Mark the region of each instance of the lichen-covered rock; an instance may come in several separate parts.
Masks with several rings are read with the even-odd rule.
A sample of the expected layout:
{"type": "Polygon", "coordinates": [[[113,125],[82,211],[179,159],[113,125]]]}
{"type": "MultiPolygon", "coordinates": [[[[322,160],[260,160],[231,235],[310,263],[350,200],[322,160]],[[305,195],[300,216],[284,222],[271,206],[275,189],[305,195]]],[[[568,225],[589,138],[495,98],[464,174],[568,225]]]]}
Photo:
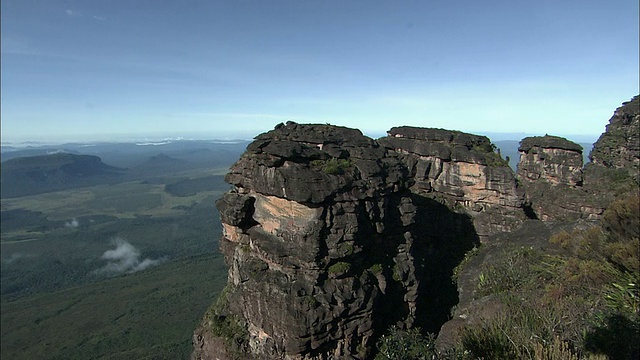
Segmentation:
{"type": "MultiPolygon", "coordinates": [[[[611,193],[630,190],[628,171],[617,167],[636,161],[633,145],[623,149],[611,145],[613,156],[582,168],[581,148],[568,140],[551,136],[527,138],[520,145],[521,157],[517,177],[486,137],[439,129],[400,127],[391,129],[386,137],[374,141],[355,129],[326,125],[302,125],[289,122],[256,137],[225,178],[234,187],[217,202],[224,231],[219,246],[229,270],[228,285],[194,334],[194,359],[367,359],[373,356],[375,342],[393,325],[412,327],[439,334],[445,343],[465,321],[460,317],[449,323],[452,308],[459,302],[458,293],[467,294],[457,313],[474,318],[473,303],[468,290],[451,283],[453,271],[468,250],[480,244],[480,239],[499,244],[511,241],[507,233],[524,224],[525,234],[541,234],[550,222],[526,220],[526,216],[543,220],[594,219],[601,215],[611,193]]],[[[637,122],[637,113],[629,119],[629,111],[619,109],[612,124],[637,122]]],[[[625,140],[638,138],[629,126],[625,140]]],[[[592,152],[593,159],[604,159],[600,150],[592,152]]]]}
{"type": "Polygon", "coordinates": [[[574,220],[582,217],[586,218],[590,215],[588,209],[582,207],[585,202],[585,194],[582,188],[583,182],[583,159],[581,146],[564,138],[548,135],[540,137],[528,137],[522,140],[519,147],[520,157],[517,174],[520,183],[525,190],[527,203],[535,217],[544,220],[574,220]]]}
{"type": "Polygon", "coordinates": [[[232,344],[243,344],[235,349],[240,358],[271,359],[365,359],[371,354],[375,341],[390,325],[398,323],[438,328],[455,301],[450,281],[451,272],[456,263],[477,239],[467,215],[456,213],[431,199],[413,193],[406,188],[413,183],[407,168],[395,153],[356,130],[326,125],[303,125],[289,123],[257,137],[225,178],[235,187],[217,202],[223,226],[220,248],[229,267],[229,282],[224,295],[199,330],[194,357],[206,357],[200,349],[211,349],[210,343],[226,344],[220,356],[234,352],[232,344]],[[450,292],[428,295],[442,282],[450,292]],[[239,324],[238,331],[229,331],[228,324],[239,324]]]}
{"type": "Polygon", "coordinates": [[[628,102],[623,103],[621,107],[617,108],[609,122],[604,133],[599,138],[589,156],[593,163],[615,168],[623,168],[628,170],[630,174],[637,179],[640,171],[640,96],[636,96],[628,102]]]}
{"type": "Polygon", "coordinates": [[[640,160],[640,99],[637,95],[629,102],[625,103],[615,111],[606,130],[595,144],[589,156],[593,162],[583,167],[582,149],[579,145],[563,138],[551,136],[523,138],[519,150],[521,155],[517,173],[518,179],[526,194],[526,204],[533,216],[542,220],[565,220],[588,219],[592,220],[600,218],[606,207],[616,194],[631,190],[639,182],[640,160]]]}
{"type": "Polygon", "coordinates": [[[397,153],[407,167],[412,178],[411,190],[443,202],[452,208],[461,208],[473,216],[476,230],[482,238],[497,232],[509,231],[518,225],[524,217],[522,212],[523,194],[517,187],[513,171],[497,152],[495,148],[487,137],[440,129],[406,127],[408,126],[391,128],[387,137],[379,140],[381,144],[397,153]]]}

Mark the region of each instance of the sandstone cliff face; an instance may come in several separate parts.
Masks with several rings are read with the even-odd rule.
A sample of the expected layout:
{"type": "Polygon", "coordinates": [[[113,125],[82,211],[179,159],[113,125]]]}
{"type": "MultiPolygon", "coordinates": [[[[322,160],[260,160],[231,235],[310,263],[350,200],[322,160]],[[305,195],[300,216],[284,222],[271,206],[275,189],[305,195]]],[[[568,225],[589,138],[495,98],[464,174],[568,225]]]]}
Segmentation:
{"type": "Polygon", "coordinates": [[[553,136],[531,137],[522,140],[519,149],[521,155],[517,173],[518,179],[526,194],[526,207],[531,208],[531,214],[544,221],[553,220],[570,220],[585,219],[592,220],[600,218],[605,208],[617,193],[627,191],[630,184],[625,180],[628,174],[638,183],[640,170],[640,97],[636,96],[629,102],[625,103],[615,111],[606,130],[594,145],[590,155],[592,162],[583,167],[582,149],[579,145],[565,139],[553,136]]]}
{"type": "Polygon", "coordinates": [[[585,203],[586,194],[583,190],[583,166],[582,147],[577,144],[563,138],[547,135],[543,137],[529,137],[522,140],[519,147],[520,157],[517,173],[518,179],[526,194],[526,205],[531,209],[533,216],[544,221],[551,220],[573,220],[581,218],[593,218],[601,214],[602,209],[593,209],[585,203]]]}
{"type": "Polygon", "coordinates": [[[522,208],[523,194],[517,186],[514,174],[506,161],[501,158],[487,137],[446,130],[408,127],[397,127],[390,129],[388,137],[380,139],[380,143],[397,153],[407,167],[414,182],[410,189],[414,192],[440,201],[452,208],[460,207],[473,216],[475,229],[482,238],[494,233],[511,230],[523,220],[522,208]]]}
{"type": "Polygon", "coordinates": [[[364,359],[370,356],[375,341],[390,325],[401,323],[407,326],[419,325],[436,331],[447,318],[449,309],[456,302],[455,289],[450,282],[451,271],[464,253],[478,241],[469,217],[463,213],[457,213],[430,198],[408,191],[414,182],[397,154],[355,130],[325,125],[302,125],[288,123],[256,138],[239,161],[232,168],[225,179],[235,187],[218,201],[224,231],[220,246],[229,267],[229,283],[222,300],[196,334],[194,358],[319,359],[364,359]],[[230,321],[245,330],[229,335],[230,321]],[[212,344],[226,343],[225,349],[211,353],[212,344]]]}
{"type": "Polygon", "coordinates": [[[595,164],[600,164],[607,167],[624,168],[630,171],[631,175],[637,177],[640,170],[640,131],[640,96],[636,96],[632,99],[625,103],[615,111],[606,128],[606,132],[601,135],[590,154],[591,161],[595,164]]]}
{"type": "MultiPolygon", "coordinates": [[[[486,137],[438,129],[403,127],[390,129],[388,136],[377,141],[362,135],[358,130],[326,125],[283,124],[257,137],[225,178],[234,187],[217,202],[224,231],[219,245],[230,271],[227,287],[195,333],[193,359],[367,359],[372,357],[375,342],[391,325],[418,326],[447,342],[477,306],[468,283],[451,284],[452,273],[467,251],[483,242],[511,241],[507,232],[514,231],[515,241],[526,243],[529,234],[548,235],[548,224],[565,221],[598,219],[614,192],[629,191],[628,175],[621,176],[616,168],[638,163],[638,148],[628,144],[638,138],[638,105],[625,105],[615,113],[608,130],[626,133],[615,141],[604,134],[591,153],[595,163],[583,168],[581,147],[565,139],[549,136],[522,139],[520,149],[521,157],[516,176],[486,137]],[[450,310],[461,301],[452,321],[450,310]]],[[[474,277],[472,273],[459,275],[463,282],[474,277]]]]}
{"type": "Polygon", "coordinates": [[[607,128],[596,143],[590,156],[593,162],[582,167],[582,150],[579,145],[562,138],[551,136],[525,138],[521,142],[519,150],[521,155],[517,173],[518,180],[525,192],[525,208],[535,220],[527,221],[514,231],[491,235],[486,244],[463,268],[459,274],[457,283],[459,300],[451,320],[443,325],[438,336],[437,345],[444,349],[460,340],[460,329],[470,324],[478,324],[504,313],[500,300],[494,296],[478,296],[477,285],[483,266],[493,266],[501,256],[506,256],[500,251],[507,246],[535,249],[539,251],[549,251],[549,238],[561,231],[571,232],[575,229],[585,230],[598,222],[590,221],[601,218],[604,211],[616,196],[624,197],[629,193],[637,195],[639,184],[637,162],[640,128],[638,123],[640,98],[636,96],[632,101],[617,109],[607,128]]]}

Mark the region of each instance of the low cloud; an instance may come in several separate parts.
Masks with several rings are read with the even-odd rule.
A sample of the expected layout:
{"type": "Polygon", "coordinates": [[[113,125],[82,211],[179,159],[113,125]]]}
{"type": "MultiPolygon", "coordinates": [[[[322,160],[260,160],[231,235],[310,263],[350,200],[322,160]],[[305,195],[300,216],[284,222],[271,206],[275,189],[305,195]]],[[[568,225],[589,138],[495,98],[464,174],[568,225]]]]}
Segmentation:
{"type": "Polygon", "coordinates": [[[166,261],[166,258],[152,259],[146,258],[141,260],[141,255],[139,250],[132,245],[132,244],[121,238],[117,238],[113,240],[113,245],[115,245],[115,249],[105,251],[100,258],[109,261],[106,265],[95,271],[97,274],[109,274],[132,273],[146,269],[166,261]]]}
{"type": "Polygon", "coordinates": [[[65,227],[73,228],[77,228],[80,224],[77,220],[77,219],[73,218],[70,222],[66,222],[65,225],[65,227]]]}

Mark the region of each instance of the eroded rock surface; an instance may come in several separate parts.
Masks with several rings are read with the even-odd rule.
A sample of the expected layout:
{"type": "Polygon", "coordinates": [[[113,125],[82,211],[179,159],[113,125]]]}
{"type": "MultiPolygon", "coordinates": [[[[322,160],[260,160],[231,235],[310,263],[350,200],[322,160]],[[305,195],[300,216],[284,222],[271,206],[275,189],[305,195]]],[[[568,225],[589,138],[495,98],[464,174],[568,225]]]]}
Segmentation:
{"type": "Polygon", "coordinates": [[[389,136],[379,140],[385,147],[398,153],[413,179],[412,191],[437,200],[452,208],[460,207],[473,217],[476,231],[482,237],[499,232],[511,230],[520,224],[524,216],[522,212],[523,194],[517,186],[514,174],[507,162],[496,153],[495,148],[487,137],[446,130],[409,127],[393,127],[389,132],[389,136]]]}
{"type": "Polygon", "coordinates": [[[225,179],[235,187],[217,202],[224,230],[220,246],[229,267],[229,282],[225,294],[197,333],[193,358],[206,358],[212,342],[227,344],[222,354],[234,352],[241,358],[270,359],[364,359],[370,356],[376,339],[391,325],[422,326],[436,331],[448,317],[448,310],[456,303],[455,288],[450,281],[451,271],[465,252],[478,242],[470,217],[463,212],[455,212],[439,202],[410,190],[415,183],[400,155],[355,130],[327,125],[303,125],[289,123],[257,137],[225,179]],[[247,331],[228,334],[238,324],[247,331]]]}
{"type": "Polygon", "coordinates": [[[525,243],[532,237],[547,236],[557,223],[597,219],[616,192],[630,191],[628,179],[627,164],[637,166],[638,148],[626,143],[637,141],[638,98],[618,109],[606,131],[625,132],[614,141],[603,135],[592,152],[594,163],[583,168],[581,147],[565,139],[549,136],[522,139],[517,177],[486,137],[439,129],[400,127],[391,129],[387,137],[374,141],[355,129],[324,125],[279,124],[274,130],[258,136],[225,178],[234,187],[217,202],[223,227],[220,249],[229,268],[229,283],[194,335],[194,359],[369,359],[374,355],[375,342],[392,325],[419,327],[428,332],[439,333],[440,344],[455,340],[457,330],[474,319],[477,309],[491,309],[491,299],[473,299],[472,272],[460,274],[458,287],[450,281],[454,270],[467,251],[486,240],[489,253],[512,239],[525,243]],[[451,321],[451,308],[459,306],[451,321]]]}
{"type": "Polygon", "coordinates": [[[501,249],[508,247],[518,247],[541,251],[549,251],[549,237],[561,231],[571,232],[575,229],[586,229],[593,226],[613,199],[628,192],[638,194],[637,148],[640,131],[638,123],[639,97],[636,96],[632,101],[617,109],[606,132],[597,141],[590,155],[594,162],[582,167],[582,150],[579,145],[562,138],[551,136],[524,138],[519,149],[521,154],[517,175],[525,193],[525,208],[535,220],[525,221],[522,226],[513,231],[492,235],[486,243],[460,272],[457,281],[459,300],[451,320],[442,326],[437,341],[439,347],[443,349],[460,341],[460,329],[470,324],[477,324],[500,313],[500,302],[494,295],[478,296],[477,286],[482,266],[490,266],[496,263],[496,259],[505,256],[501,249]]]}
{"type": "Polygon", "coordinates": [[[526,194],[526,206],[530,208],[531,216],[545,221],[550,220],[572,220],[596,216],[602,211],[584,207],[586,195],[582,188],[584,180],[583,175],[583,159],[581,146],[564,138],[546,135],[542,137],[528,137],[522,140],[519,147],[520,157],[517,173],[518,179],[526,194]]]}
{"type": "Polygon", "coordinates": [[[629,171],[631,175],[637,178],[640,168],[640,96],[636,96],[628,102],[623,103],[621,107],[617,108],[609,122],[604,133],[599,138],[590,154],[591,161],[595,164],[601,164],[608,167],[623,168],[629,171]]]}
{"type": "Polygon", "coordinates": [[[630,175],[638,183],[640,168],[640,99],[637,95],[630,101],[625,103],[615,111],[606,130],[594,145],[590,155],[592,163],[583,166],[582,148],[577,144],[556,136],[529,137],[522,140],[519,149],[521,156],[518,166],[517,177],[526,194],[525,208],[529,208],[532,216],[544,221],[555,220],[565,221],[581,219],[594,220],[600,218],[605,208],[615,195],[629,190],[629,186],[625,179],[630,175]]]}

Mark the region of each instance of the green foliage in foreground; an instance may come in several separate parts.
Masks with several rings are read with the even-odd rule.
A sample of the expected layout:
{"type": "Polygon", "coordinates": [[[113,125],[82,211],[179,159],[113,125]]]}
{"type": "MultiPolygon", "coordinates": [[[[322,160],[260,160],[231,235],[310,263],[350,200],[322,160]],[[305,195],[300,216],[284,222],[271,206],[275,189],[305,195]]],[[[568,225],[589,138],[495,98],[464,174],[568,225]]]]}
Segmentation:
{"type": "Polygon", "coordinates": [[[589,359],[633,359],[640,354],[640,273],[640,204],[637,192],[633,192],[612,203],[607,210],[600,225],[584,230],[557,233],[550,240],[551,251],[542,251],[526,247],[507,247],[489,263],[485,263],[478,278],[476,293],[478,297],[489,296],[499,300],[501,309],[498,313],[463,328],[458,344],[448,349],[435,350],[433,337],[422,337],[416,330],[402,331],[394,328],[378,342],[379,356],[375,359],[520,359],[568,360],[589,359]]]}
{"type": "Polygon", "coordinates": [[[419,329],[417,328],[406,330],[402,330],[396,326],[392,326],[388,334],[383,336],[378,343],[378,353],[375,360],[403,360],[407,359],[424,360],[431,359],[436,355],[435,344],[435,340],[433,336],[423,337],[419,329]]]}
{"type": "Polygon", "coordinates": [[[232,353],[239,354],[246,352],[249,336],[246,325],[238,316],[229,313],[228,305],[229,301],[228,297],[233,290],[233,284],[227,284],[211,307],[207,311],[204,317],[205,322],[211,329],[213,335],[223,338],[227,347],[232,353]]]}
{"type": "Polygon", "coordinates": [[[187,359],[192,351],[191,338],[206,309],[221,290],[227,279],[222,257],[218,255],[203,255],[176,260],[144,271],[52,293],[41,294],[19,300],[2,302],[1,332],[1,351],[3,359],[89,359],[94,358],[117,359],[187,359]]]}

